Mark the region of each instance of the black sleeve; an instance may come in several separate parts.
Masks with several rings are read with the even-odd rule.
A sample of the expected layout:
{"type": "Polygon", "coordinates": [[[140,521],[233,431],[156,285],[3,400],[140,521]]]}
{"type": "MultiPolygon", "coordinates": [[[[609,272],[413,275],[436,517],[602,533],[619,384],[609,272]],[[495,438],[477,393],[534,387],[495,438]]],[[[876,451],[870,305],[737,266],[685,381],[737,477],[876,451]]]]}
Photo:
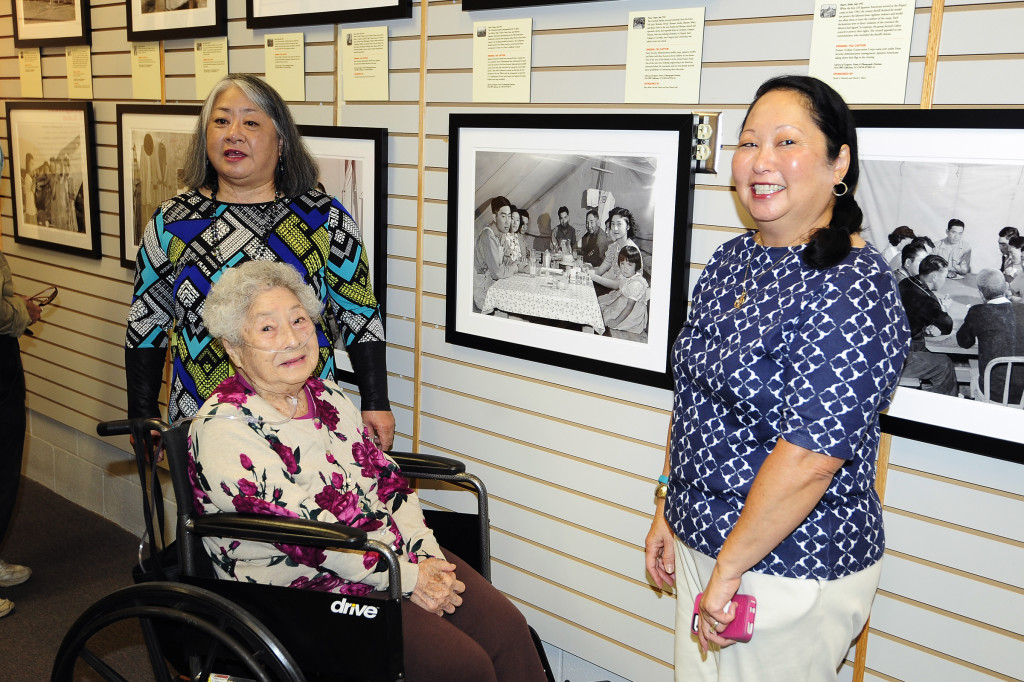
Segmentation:
{"type": "Polygon", "coordinates": [[[365,341],[345,346],[353,367],[360,393],[362,411],[391,411],[388,396],[386,358],[386,343],[382,341],[365,341]]]}
{"type": "Polygon", "coordinates": [[[162,376],[167,352],[166,348],[125,348],[125,362],[128,414],[128,418],[160,418],[159,404],[158,400],[162,381],[162,376]]]}

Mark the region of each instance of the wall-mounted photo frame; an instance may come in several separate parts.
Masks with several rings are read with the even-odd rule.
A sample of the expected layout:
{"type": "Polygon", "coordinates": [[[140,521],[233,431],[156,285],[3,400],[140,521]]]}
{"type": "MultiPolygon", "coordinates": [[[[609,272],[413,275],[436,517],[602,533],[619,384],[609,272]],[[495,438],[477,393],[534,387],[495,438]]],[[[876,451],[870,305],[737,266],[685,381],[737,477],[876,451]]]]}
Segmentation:
{"type": "Polygon", "coordinates": [[[222,36],[227,35],[227,23],[226,0],[127,0],[127,28],[129,41],[145,41],[222,36]]]}
{"type": "Polygon", "coordinates": [[[117,104],[118,177],[121,206],[120,217],[120,259],[123,267],[133,270],[145,226],[163,201],[187,190],[180,179],[189,143],[192,137],[200,110],[200,106],[172,105],[117,104]]]}
{"type": "Polygon", "coordinates": [[[93,130],[92,102],[8,102],[6,107],[9,135],[15,242],[97,259],[101,257],[101,245],[93,130]]]}
{"type": "MultiPolygon", "coordinates": [[[[898,226],[909,226],[917,237],[928,237],[936,247],[928,250],[966,267],[964,273],[938,278],[913,272],[900,283],[904,289],[923,283],[943,305],[945,317],[926,331],[916,367],[927,366],[927,372],[906,366],[894,399],[882,422],[883,430],[895,435],[1024,463],[1023,409],[1001,404],[1003,383],[982,386],[985,367],[993,356],[1024,355],[1024,327],[1012,331],[1014,309],[1024,318],[1024,275],[999,278],[1007,259],[1020,257],[1001,251],[1000,232],[1009,225],[1024,235],[1024,125],[1015,111],[1003,110],[856,110],[861,176],[856,196],[864,212],[864,237],[901,267],[902,257],[888,238],[898,226]],[[957,396],[939,393],[951,368],[955,379],[957,396]],[[1000,300],[998,284],[1015,293],[1000,300]],[[978,324],[997,317],[1007,324],[978,324]],[[964,224],[950,226],[951,219],[958,219],[964,224]]],[[[901,289],[909,317],[925,320],[919,302],[930,298],[919,285],[921,298],[901,289]]],[[[1010,373],[1010,397],[1019,400],[1024,384],[1024,367],[1019,366],[1010,373]]],[[[921,262],[909,264],[914,271],[921,262]]]]}
{"type": "Polygon", "coordinates": [[[555,115],[455,114],[450,117],[446,342],[654,386],[670,387],[669,348],[683,321],[686,311],[694,178],[692,167],[693,115],[555,115]],[[491,212],[492,199],[505,196],[520,211],[527,210],[526,232],[519,248],[506,239],[507,224],[491,212]],[[621,273],[621,287],[616,291],[599,286],[588,271],[612,278],[621,273]],[[622,236],[633,221],[632,237],[622,236]],[[617,213],[626,208],[634,220],[617,213]],[[552,233],[560,244],[555,251],[552,233]]]}
{"type": "Polygon", "coordinates": [[[373,21],[412,17],[412,0],[246,0],[246,27],[258,29],[274,29],[284,27],[373,21]]]}
{"type": "Polygon", "coordinates": [[[589,2],[593,0],[462,0],[462,7],[463,11],[472,11],[535,6],[576,3],[581,2],[589,2]]]}
{"type": "Polygon", "coordinates": [[[90,18],[89,3],[84,0],[61,0],[57,2],[50,0],[12,0],[11,4],[13,16],[14,40],[15,47],[82,45],[89,44],[90,18]]]}
{"type": "MultiPolygon", "coordinates": [[[[369,257],[370,273],[375,297],[380,305],[383,317],[385,312],[387,279],[387,151],[388,133],[387,128],[318,126],[298,126],[305,142],[319,165],[321,189],[339,200],[360,227],[364,247],[369,257]]],[[[338,341],[335,349],[336,373],[338,380],[355,383],[352,365],[342,343],[338,341]]]]}

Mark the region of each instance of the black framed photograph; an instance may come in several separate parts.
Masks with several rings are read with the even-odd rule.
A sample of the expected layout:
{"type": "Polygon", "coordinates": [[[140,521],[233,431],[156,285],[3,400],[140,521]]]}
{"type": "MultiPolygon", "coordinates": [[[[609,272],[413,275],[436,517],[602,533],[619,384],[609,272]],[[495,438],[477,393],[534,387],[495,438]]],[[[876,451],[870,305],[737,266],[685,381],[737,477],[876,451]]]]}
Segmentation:
{"type": "Polygon", "coordinates": [[[901,293],[916,340],[883,425],[887,432],[960,449],[1024,461],[1021,396],[1024,389],[1024,267],[1021,263],[1024,229],[1024,126],[1017,112],[1005,110],[856,110],[861,176],[856,196],[864,212],[864,237],[883,253],[900,282],[901,293]]]}
{"type": "Polygon", "coordinates": [[[222,36],[227,35],[226,0],[128,0],[126,5],[128,40],[133,41],[150,41],[172,39],[222,36]]]}
{"type": "Polygon", "coordinates": [[[14,218],[14,239],[18,243],[99,259],[101,255],[100,229],[94,148],[92,103],[88,101],[68,102],[8,102],[6,106],[10,144],[12,209],[14,218]]]}
{"type": "Polygon", "coordinates": [[[181,179],[188,146],[196,125],[200,107],[188,105],[159,105],[117,104],[118,176],[121,205],[120,218],[120,259],[123,267],[133,269],[145,226],[163,201],[187,190],[181,179]]]}
{"type": "Polygon", "coordinates": [[[668,351],[686,315],[694,177],[692,165],[693,115],[563,115],[455,114],[450,117],[446,342],[654,386],[671,387],[668,351]]]}
{"type": "Polygon", "coordinates": [[[405,18],[412,17],[412,0],[246,0],[246,27],[258,29],[274,29],[282,27],[345,23],[405,18]]]}
{"type": "Polygon", "coordinates": [[[89,3],[84,0],[12,0],[11,4],[13,16],[14,40],[15,47],[82,45],[89,43],[90,18],[89,3]]]}
{"type": "Polygon", "coordinates": [[[589,2],[593,0],[462,0],[462,9],[466,11],[485,10],[522,7],[589,2]]]}
{"type": "MultiPolygon", "coordinates": [[[[386,299],[387,275],[387,148],[388,132],[386,128],[323,126],[306,125],[299,128],[305,142],[319,165],[319,189],[337,198],[360,227],[364,247],[367,251],[374,293],[384,317],[386,299]]],[[[339,379],[351,383],[355,381],[352,365],[340,339],[335,348],[336,373],[339,379]]]]}

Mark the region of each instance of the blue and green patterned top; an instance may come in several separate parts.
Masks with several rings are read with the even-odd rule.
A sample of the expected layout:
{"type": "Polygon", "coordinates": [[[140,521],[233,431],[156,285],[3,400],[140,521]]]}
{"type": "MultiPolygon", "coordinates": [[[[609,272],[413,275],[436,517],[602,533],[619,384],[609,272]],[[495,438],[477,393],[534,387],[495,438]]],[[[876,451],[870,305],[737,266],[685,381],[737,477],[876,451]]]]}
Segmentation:
{"type": "MultiPolygon", "coordinates": [[[[312,189],[292,199],[258,204],[224,204],[192,190],[165,201],[147,224],[137,258],[133,299],[128,318],[125,348],[172,348],[172,371],[168,416],[171,422],[192,415],[230,373],[229,360],[221,345],[211,338],[201,320],[207,292],[225,269],[253,259],[285,262],[295,267],[335,318],[344,344],[385,340],[381,311],[372,290],[369,266],[358,226],[341,204],[329,195],[312,189]]],[[[316,324],[321,356],[316,371],[321,378],[334,379],[333,334],[323,318],[316,324]]]]}

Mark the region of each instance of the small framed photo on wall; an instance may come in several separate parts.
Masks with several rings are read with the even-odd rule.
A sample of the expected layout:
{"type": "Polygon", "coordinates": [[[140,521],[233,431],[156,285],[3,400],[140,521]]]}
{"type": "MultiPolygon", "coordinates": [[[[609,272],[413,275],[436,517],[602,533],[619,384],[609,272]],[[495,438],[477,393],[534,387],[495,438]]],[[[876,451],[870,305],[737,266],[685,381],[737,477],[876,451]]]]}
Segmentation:
{"type": "Polygon", "coordinates": [[[100,231],[93,132],[92,102],[7,102],[6,108],[9,129],[14,236],[15,242],[97,259],[101,257],[100,231]]]}
{"type": "Polygon", "coordinates": [[[283,27],[374,21],[399,18],[407,18],[412,16],[412,0],[246,0],[246,28],[271,29],[283,27]]]}
{"type": "Polygon", "coordinates": [[[127,0],[127,20],[128,40],[133,41],[149,41],[170,39],[227,36],[226,0],[127,0]]]}
{"type": "Polygon", "coordinates": [[[11,4],[13,16],[14,40],[15,47],[82,45],[89,43],[90,16],[89,3],[83,0],[13,0],[11,4]]]}
{"type": "MultiPolygon", "coordinates": [[[[387,279],[387,146],[388,130],[383,128],[326,126],[307,126],[299,126],[305,143],[317,161],[320,173],[319,183],[321,191],[337,198],[353,218],[361,231],[363,245],[369,257],[370,275],[375,296],[381,308],[382,319],[386,318],[385,311],[387,279]]],[[[351,383],[355,382],[354,370],[340,340],[335,350],[336,372],[339,379],[351,383]]]]}
{"type": "Polygon", "coordinates": [[[181,175],[185,157],[201,107],[185,105],[178,106],[119,104],[117,108],[119,194],[121,202],[120,225],[121,264],[127,268],[134,268],[144,228],[162,202],[188,189],[181,184],[181,175]]]}

